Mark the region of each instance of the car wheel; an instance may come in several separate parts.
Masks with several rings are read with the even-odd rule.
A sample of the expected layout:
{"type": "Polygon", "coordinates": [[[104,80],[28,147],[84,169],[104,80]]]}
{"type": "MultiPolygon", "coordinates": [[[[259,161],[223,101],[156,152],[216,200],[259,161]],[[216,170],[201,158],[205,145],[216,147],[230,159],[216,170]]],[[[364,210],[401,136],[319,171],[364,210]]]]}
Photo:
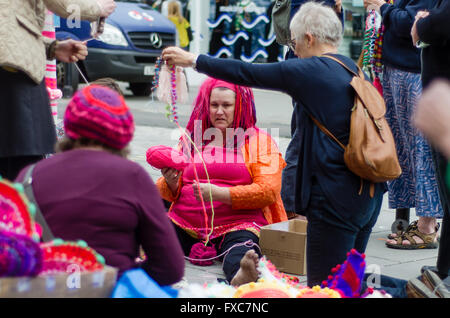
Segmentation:
{"type": "Polygon", "coordinates": [[[129,87],[133,94],[133,95],[138,96],[149,96],[151,93],[152,84],[150,83],[129,83],[129,87]]]}
{"type": "Polygon", "coordinates": [[[69,63],[57,62],[56,68],[57,72],[57,86],[62,92],[64,97],[70,97],[77,91],[79,83],[79,77],[77,69],[73,63],[69,63]]]}

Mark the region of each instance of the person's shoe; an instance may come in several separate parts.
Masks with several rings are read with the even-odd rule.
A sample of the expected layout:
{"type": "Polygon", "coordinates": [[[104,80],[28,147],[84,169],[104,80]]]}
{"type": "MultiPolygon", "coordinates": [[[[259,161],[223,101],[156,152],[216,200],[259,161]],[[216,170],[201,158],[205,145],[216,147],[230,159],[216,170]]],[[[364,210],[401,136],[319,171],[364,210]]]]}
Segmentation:
{"type": "Polygon", "coordinates": [[[450,298],[450,293],[447,287],[437,274],[433,271],[431,270],[427,270],[423,272],[422,277],[422,281],[429,289],[431,291],[439,297],[442,298],[450,298]]]}
{"type": "Polygon", "coordinates": [[[437,268],[436,266],[424,265],[426,266],[422,266],[422,269],[421,267],[420,271],[422,275],[426,270],[430,270],[436,273],[437,273],[437,268]]]}
{"type": "Polygon", "coordinates": [[[436,266],[425,265],[424,267],[423,265],[420,271],[422,275],[426,270],[430,270],[434,272],[434,273],[438,275],[441,280],[445,280],[448,276],[449,278],[448,274],[443,274],[439,272],[436,266]]]}
{"type": "Polygon", "coordinates": [[[397,237],[393,240],[386,242],[386,246],[390,248],[407,250],[424,249],[433,249],[437,248],[439,244],[437,238],[438,236],[439,222],[435,228],[435,232],[428,234],[423,233],[419,231],[418,225],[418,221],[415,221],[410,224],[406,230],[402,235],[397,237]],[[416,241],[416,238],[422,241],[416,241]],[[408,241],[408,244],[404,243],[408,241]]]}
{"type": "Polygon", "coordinates": [[[439,298],[437,295],[430,291],[430,289],[423,283],[418,279],[414,278],[414,279],[409,280],[406,286],[406,291],[408,298],[439,298]]]}

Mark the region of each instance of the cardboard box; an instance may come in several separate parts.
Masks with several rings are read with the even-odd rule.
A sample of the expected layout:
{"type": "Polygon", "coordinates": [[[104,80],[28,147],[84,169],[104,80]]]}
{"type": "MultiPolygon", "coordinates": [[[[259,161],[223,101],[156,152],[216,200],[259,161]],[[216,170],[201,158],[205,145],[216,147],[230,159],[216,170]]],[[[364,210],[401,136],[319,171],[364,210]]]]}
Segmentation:
{"type": "Polygon", "coordinates": [[[279,271],[292,274],[301,275],[306,275],[306,239],[307,221],[299,220],[291,220],[268,225],[261,228],[260,237],[260,247],[263,255],[276,266],[279,271]]]}
{"type": "Polygon", "coordinates": [[[118,270],[114,267],[106,266],[103,271],[72,273],[61,273],[32,277],[10,277],[0,278],[0,298],[107,298],[111,295],[116,283],[118,270]]]}

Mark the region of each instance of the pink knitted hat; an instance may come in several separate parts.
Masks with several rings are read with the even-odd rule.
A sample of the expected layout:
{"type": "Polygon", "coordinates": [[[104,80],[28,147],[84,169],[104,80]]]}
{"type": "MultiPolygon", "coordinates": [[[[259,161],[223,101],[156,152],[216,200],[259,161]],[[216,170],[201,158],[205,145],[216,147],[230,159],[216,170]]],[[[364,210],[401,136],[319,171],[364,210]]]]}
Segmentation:
{"type": "Polygon", "coordinates": [[[123,97],[115,91],[104,86],[94,85],[90,85],[78,91],[77,91],[68,105],[64,117],[64,127],[66,135],[74,140],[83,137],[96,140],[115,149],[122,149],[131,141],[134,131],[134,122],[133,117],[123,97]]]}

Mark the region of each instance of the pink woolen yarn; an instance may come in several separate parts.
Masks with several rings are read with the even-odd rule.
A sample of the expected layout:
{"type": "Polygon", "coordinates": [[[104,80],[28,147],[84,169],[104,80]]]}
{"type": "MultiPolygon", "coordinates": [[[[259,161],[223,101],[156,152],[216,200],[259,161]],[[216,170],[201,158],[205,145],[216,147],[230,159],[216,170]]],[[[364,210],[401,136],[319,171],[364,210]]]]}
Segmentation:
{"type": "Polygon", "coordinates": [[[189,256],[189,260],[192,264],[202,266],[209,266],[213,264],[213,262],[212,258],[214,258],[218,255],[214,247],[210,246],[205,246],[203,243],[199,242],[193,245],[190,252],[189,256]]]}
{"type": "Polygon", "coordinates": [[[166,146],[161,145],[155,146],[149,148],[146,153],[147,162],[153,167],[157,169],[171,168],[182,171],[188,164],[188,160],[186,156],[182,153],[173,148],[166,146]]]}
{"type": "Polygon", "coordinates": [[[66,135],[73,139],[78,139],[82,137],[99,141],[104,144],[116,149],[122,149],[131,141],[134,131],[134,122],[133,117],[123,97],[118,93],[108,87],[97,85],[90,85],[78,91],[77,91],[69,103],[64,116],[64,127],[66,135]]]}
{"type": "Polygon", "coordinates": [[[161,68],[159,75],[158,84],[156,91],[156,95],[159,100],[168,104],[172,104],[172,88],[174,88],[176,93],[178,103],[183,104],[187,103],[189,95],[188,96],[187,82],[186,77],[184,73],[183,68],[179,67],[175,67],[175,80],[172,84],[172,76],[170,72],[169,68],[165,63],[161,68]]]}

